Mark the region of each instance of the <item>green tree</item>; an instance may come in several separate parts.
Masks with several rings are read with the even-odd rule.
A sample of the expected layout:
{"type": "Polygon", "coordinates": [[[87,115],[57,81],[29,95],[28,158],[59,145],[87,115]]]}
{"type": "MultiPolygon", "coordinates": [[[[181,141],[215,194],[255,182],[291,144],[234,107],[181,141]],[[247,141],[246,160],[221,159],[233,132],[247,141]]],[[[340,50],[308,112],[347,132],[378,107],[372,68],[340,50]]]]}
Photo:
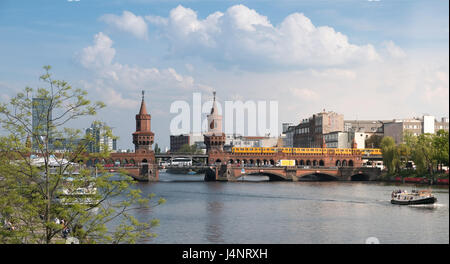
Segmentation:
{"type": "Polygon", "coordinates": [[[423,158],[423,162],[430,177],[433,178],[434,165],[437,163],[435,159],[436,157],[436,150],[433,145],[433,140],[434,136],[431,134],[422,134],[418,136],[417,140],[416,151],[421,153],[421,157],[423,158]]]}
{"type": "MultiPolygon", "coordinates": [[[[54,80],[50,72],[50,66],[44,66],[45,72],[40,78],[48,87],[35,89],[26,87],[24,92],[19,93],[7,104],[0,104],[0,122],[8,134],[0,138],[0,218],[5,225],[0,228],[0,243],[53,243],[61,241],[61,232],[67,227],[71,228],[71,236],[78,238],[81,243],[133,243],[147,237],[152,237],[151,228],[158,224],[157,218],[141,223],[129,213],[136,208],[154,206],[163,203],[164,199],[153,201],[149,200],[155,195],[143,196],[139,189],[133,188],[134,181],[123,173],[120,180],[112,180],[113,175],[108,173],[97,163],[95,175],[92,169],[84,165],[88,159],[107,159],[110,151],[106,145],[101,147],[101,153],[87,154],[86,147],[90,144],[99,144],[90,136],[77,129],[68,128],[67,125],[76,118],[95,115],[98,110],[106,106],[100,102],[93,103],[86,99],[87,92],[80,89],[75,89],[65,81],[54,80]],[[65,220],[65,225],[56,223],[56,218],[65,220]],[[55,151],[64,145],[67,151],[55,151]],[[77,193],[82,192],[81,198],[77,193]]],[[[103,134],[113,137],[110,129],[106,127],[103,134]]]]}
{"type": "Polygon", "coordinates": [[[382,152],[383,158],[383,162],[386,167],[391,174],[396,172],[396,170],[398,162],[398,156],[396,148],[394,139],[391,137],[383,137],[383,138],[380,145],[381,145],[382,152]]]}
{"type": "Polygon", "coordinates": [[[435,153],[435,158],[438,168],[438,170],[442,170],[442,166],[449,166],[449,132],[444,130],[438,130],[435,135],[434,135],[432,144],[434,149],[436,150],[435,153]]]}
{"type": "Polygon", "coordinates": [[[399,171],[403,168],[406,168],[407,163],[411,160],[411,151],[410,147],[406,144],[403,143],[396,146],[396,155],[398,158],[397,167],[396,171],[398,172],[399,171]]]}
{"type": "Polygon", "coordinates": [[[197,154],[201,152],[201,150],[197,149],[197,147],[198,146],[194,145],[185,144],[180,147],[180,149],[176,152],[181,153],[197,154]]]}
{"type": "Polygon", "coordinates": [[[372,135],[367,139],[365,141],[365,146],[368,148],[380,148],[381,146],[381,141],[383,137],[381,136],[376,135],[372,135]]]}

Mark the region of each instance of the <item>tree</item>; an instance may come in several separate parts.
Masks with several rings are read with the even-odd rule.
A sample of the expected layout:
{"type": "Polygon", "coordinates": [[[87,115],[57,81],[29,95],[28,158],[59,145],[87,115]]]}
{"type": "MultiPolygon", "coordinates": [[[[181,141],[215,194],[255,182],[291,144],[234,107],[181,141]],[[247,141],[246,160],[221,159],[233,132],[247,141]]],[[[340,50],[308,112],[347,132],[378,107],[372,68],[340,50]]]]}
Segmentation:
{"type": "Polygon", "coordinates": [[[433,145],[433,140],[434,136],[431,134],[426,133],[428,134],[422,134],[417,137],[416,152],[421,152],[419,153],[421,154],[417,153],[417,157],[421,157],[424,164],[431,178],[433,178],[434,163],[435,165],[436,163],[436,159],[435,161],[436,154],[436,150],[433,145]]]}
{"type": "Polygon", "coordinates": [[[398,157],[397,168],[396,170],[400,172],[401,168],[405,168],[408,162],[410,161],[411,157],[411,151],[410,147],[406,144],[402,143],[402,144],[397,145],[396,150],[396,156],[398,157]]]}
{"type": "MultiPolygon", "coordinates": [[[[60,241],[62,231],[70,227],[70,233],[82,243],[133,243],[145,237],[152,237],[151,228],[158,224],[158,220],[154,219],[147,222],[141,222],[134,218],[130,212],[136,208],[152,206],[151,199],[154,195],[144,197],[139,189],[133,188],[134,180],[122,173],[117,181],[112,180],[113,175],[106,172],[99,163],[95,169],[99,174],[94,175],[93,170],[85,165],[88,159],[107,159],[110,151],[106,145],[101,147],[101,153],[87,154],[86,147],[90,144],[98,144],[91,135],[86,135],[79,130],[66,127],[70,122],[81,117],[95,115],[98,110],[106,106],[101,102],[92,103],[86,99],[87,92],[80,89],[75,89],[65,81],[54,80],[50,72],[51,66],[44,66],[45,72],[40,78],[48,87],[35,89],[27,87],[7,104],[0,104],[0,122],[9,135],[0,137],[0,217],[5,226],[0,228],[0,243],[54,243],[60,241]],[[114,222],[116,228],[108,228],[114,222]],[[58,223],[63,218],[64,224],[58,223]]],[[[112,137],[111,128],[105,127],[103,134],[112,137]]],[[[159,199],[153,206],[163,203],[165,199],[159,199]]]]}
{"type": "Polygon", "coordinates": [[[155,148],[154,146],[155,150],[155,154],[160,154],[161,153],[161,149],[160,149],[158,144],[156,142],[155,144],[155,148]]]}
{"type": "Polygon", "coordinates": [[[368,148],[380,148],[381,146],[381,141],[383,137],[381,136],[376,135],[372,135],[367,139],[365,141],[365,146],[368,148]]]}
{"type": "Polygon", "coordinates": [[[382,141],[381,142],[381,146],[383,158],[383,162],[386,167],[387,168],[389,173],[395,173],[397,166],[398,161],[398,157],[394,139],[391,137],[383,137],[382,141]]]}
{"type": "Polygon", "coordinates": [[[435,154],[435,156],[436,162],[439,168],[439,170],[442,170],[442,166],[449,166],[449,132],[444,130],[438,130],[433,138],[433,140],[432,144],[434,149],[436,149],[435,154]]]}
{"type": "Polygon", "coordinates": [[[193,145],[185,144],[180,147],[180,149],[176,152],[181,153],[197,154],[202,151],[198,150],[196,145],[193,145]]]}

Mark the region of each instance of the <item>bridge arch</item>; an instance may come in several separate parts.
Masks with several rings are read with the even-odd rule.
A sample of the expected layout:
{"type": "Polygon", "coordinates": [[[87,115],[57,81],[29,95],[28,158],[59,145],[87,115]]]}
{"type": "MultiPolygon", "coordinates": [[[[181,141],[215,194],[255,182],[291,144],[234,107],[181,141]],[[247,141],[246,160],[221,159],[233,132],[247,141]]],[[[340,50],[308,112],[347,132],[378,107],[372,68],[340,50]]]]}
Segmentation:
{"type": "Polygon", "coordinates": [[[368,181],[370,180],[370,176],[366,174],[362,173],[359,173],[351,176],[351,181],[368,181]]]}
{"type": "Polygon", "coordinates": [[[348,162],[348,166],[353,167],[354,165],[354,164],[353,160],[349,160],[348,162]]]}
{"type": "Polygon", "coordinates": [[[313,166],[318,166],[318,164],[317,160],[313,160],[313,166]]]}
{"type": "Polygon", "coordinates": [[[276,173],[270,172],[252,172],[248,173],[245,174],[239,176],[241,177],[244,176],[256,175],[261,176],[265,176],[269,177],[269,181],[286,181],[286,178],[282,175],[276,173]]]}
{"type": "Polygon", "coordinates": [[[347,166],[347,161],[345,160],[342,161],[342,166],[345,167],[347,166]]]}
{"type": "Polygon", "coordinates": [[[325,164],[323,160],[320,160],[319,162],[319,166],[325,166],[325,164]]]}
{"type": "Polygon", "coordinates": [[[300,160],[298,164],[302,166],[306,165],[305,164],[305,161],[304,160],[300,160]]]}
{"type": "Polygon", "coordinates": [[[270,161],[270,165],[275,165],[275,162],[272,158],[270,161]]]}
{"type": "Polygon", "coordinates": [[[336,166],[339,167],[341,166],[341,161],[339,160],[336,161],[336,166]]]}
{"type": "Polygon", "coordinates": [[[334,176],[324,173],[312,173],[303,176],[298,179],[300,181],[338,181],[338,178],[334,176]]]}
{"type": "Polygon", "coordinates": [[[309,160],[307,160],[306,163],[307,166],[310,166],[311,165],[311,161],[309,160]]]}

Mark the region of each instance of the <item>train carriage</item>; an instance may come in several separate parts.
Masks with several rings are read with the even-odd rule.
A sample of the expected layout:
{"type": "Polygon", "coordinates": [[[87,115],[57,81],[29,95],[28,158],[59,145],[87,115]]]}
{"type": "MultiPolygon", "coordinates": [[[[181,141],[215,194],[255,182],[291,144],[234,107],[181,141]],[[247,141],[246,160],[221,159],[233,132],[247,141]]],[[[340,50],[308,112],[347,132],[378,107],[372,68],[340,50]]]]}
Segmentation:
{"type": "Polygon", "coordinates": [[[341,148],[294,148],[282,147],[278,148],[274,147],[232,147],[232,153],[276,153],[279,151],[284,153],[303,154],[324,154],[347,155],[382,155],[381,149],[377,149],[373,148],[369,149],[363,149],[341,148]]]}

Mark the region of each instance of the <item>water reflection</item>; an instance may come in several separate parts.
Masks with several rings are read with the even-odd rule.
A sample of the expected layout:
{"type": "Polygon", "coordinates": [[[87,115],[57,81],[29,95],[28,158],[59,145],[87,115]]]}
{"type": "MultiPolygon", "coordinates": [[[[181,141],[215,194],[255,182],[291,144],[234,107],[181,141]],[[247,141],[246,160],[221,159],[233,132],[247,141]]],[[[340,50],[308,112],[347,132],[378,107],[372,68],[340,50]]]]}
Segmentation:
{"type": "Polygon", "coordinates": [[[223,234],[222,226],[223,228],[222,215],[224,204],[222,200],[221,202],[222,197],[216,195],[216,193],[222,193],[223,185],[219,183],[212,182],[206,184],[207,188],[207,193],[206,197],[207,201],[206,206],[207,217],[206,222],[206,228],[205,237],[208,242],[213,243],[224,243],[223,234]]]}

